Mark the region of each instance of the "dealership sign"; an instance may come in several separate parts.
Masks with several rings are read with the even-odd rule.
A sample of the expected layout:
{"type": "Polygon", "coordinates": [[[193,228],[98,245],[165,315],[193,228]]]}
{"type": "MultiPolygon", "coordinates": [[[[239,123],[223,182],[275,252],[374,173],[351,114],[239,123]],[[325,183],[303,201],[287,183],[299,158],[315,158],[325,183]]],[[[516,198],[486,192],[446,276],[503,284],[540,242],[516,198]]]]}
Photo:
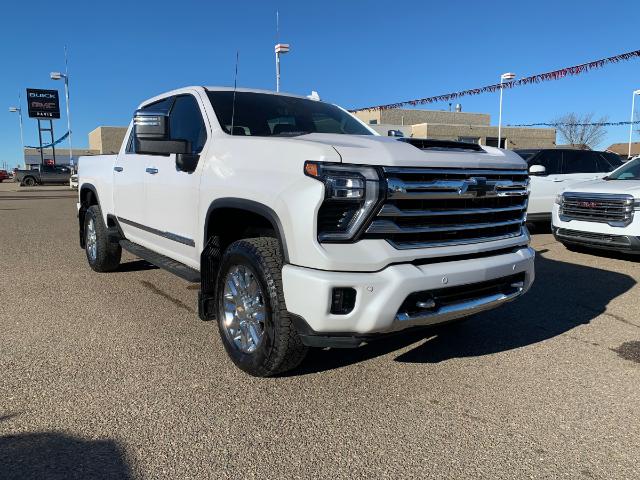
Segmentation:
{"type": "Polygon", "coordinates": [[[33,118],[50,119],[60,119],[60,113],[59,96],[57,90],[29,89],[28,87],[27,91],[28,113],[29,117],[33,118]]]}

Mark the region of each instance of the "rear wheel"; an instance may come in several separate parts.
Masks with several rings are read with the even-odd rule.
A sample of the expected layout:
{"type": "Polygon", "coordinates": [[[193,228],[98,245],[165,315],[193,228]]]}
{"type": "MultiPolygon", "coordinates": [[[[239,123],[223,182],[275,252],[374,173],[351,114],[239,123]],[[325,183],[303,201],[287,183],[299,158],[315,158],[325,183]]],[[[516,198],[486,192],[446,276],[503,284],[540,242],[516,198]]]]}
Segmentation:
{"type": "Polygon", "coordinates": [[[37,183],[36,182],[34,177],[26,177],[23,181],[24,185],[27,186],[33,186],[37,183]]]}
{"type": "Polygon", "coordinates": [[[218,313],[218,325],[222,341],[227,352],[236,366],[254,376],[263,377],[275,375],[297,367],[303,360],[307,351],[292,323],[285,306],[281,275],[282,267],[282,259],[279,242],[272,238],[254,238],[234,242],[224,253],[218,275],[216,292],[218,313]]]}
{"type": "Polygon", "coordinates": [[[107,232],[107,228],[104,222],[99,205],[93,205],[87,209],[85,216],[84,229],[85,249],[88,262],[91,268],[97,272],[109,272],[114,270],[119,266],[122,251],[120,245],[109,241],[107,232]]]}

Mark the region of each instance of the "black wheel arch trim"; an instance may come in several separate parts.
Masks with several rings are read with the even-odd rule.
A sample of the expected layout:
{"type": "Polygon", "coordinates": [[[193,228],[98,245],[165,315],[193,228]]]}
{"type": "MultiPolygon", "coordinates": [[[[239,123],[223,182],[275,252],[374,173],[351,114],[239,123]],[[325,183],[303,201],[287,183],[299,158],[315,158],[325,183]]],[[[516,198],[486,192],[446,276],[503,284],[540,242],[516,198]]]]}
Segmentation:
{"type": "Polygon", "coordinates": [[[228,208],[233,208],[241,210],[245,210],[259,215],[267,219],[271,224],[276,233],[281,246],[284,262],[289,264],[289,257],[285,234],[282,224],[276,212],[269,207],[259,202],[242,198],[226,197],[214,200],[208,208],[205,219],[203,239],[203,246],[208,243],[207,233],[209,230],[209,221],[214,211],[219,209],[228,208]]]}
{"type": "Polygon", "coordinates": [[[90,183],[84,183],[81,185],[79,185],[78,192],[78,198],[80,202],[80,207],[78,211],[79,231],[79,235],[80,247],[84,249],[85,248],[84,227],[84,220],[88,205],[84,204],[82,200],[83,194],[84,191],[89,190],[95,197],[98,206],[100,206],[100,202],[96,187],[90,183]]]}

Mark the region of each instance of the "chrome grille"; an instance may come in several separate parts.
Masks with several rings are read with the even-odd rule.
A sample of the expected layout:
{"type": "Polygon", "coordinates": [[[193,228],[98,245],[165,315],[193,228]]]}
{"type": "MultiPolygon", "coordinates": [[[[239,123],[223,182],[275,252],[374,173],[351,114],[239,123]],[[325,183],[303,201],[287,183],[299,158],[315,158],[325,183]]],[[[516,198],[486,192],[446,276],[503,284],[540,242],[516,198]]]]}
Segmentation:
{"type": "Polygon", "coordinates": [[[560,219],[564,221],[579,220],[593,222],[606,223],[612,226],[618,226],[623,227],[628,225],[633,221],[634,207],[634,197],[626,194],[610,194],[576,193],[568,192],[563,194],[559,212],[560,219]]]}
{"type": "Polygon", "coordinates": [[[365,232],[365,238],[383,238],[399,249],[416,248],[482,242],[522,235],[528,196],[528,173],[522,170],[403,168],[384,168],[387,185],[387,197],[384,204],[365,232]]]}

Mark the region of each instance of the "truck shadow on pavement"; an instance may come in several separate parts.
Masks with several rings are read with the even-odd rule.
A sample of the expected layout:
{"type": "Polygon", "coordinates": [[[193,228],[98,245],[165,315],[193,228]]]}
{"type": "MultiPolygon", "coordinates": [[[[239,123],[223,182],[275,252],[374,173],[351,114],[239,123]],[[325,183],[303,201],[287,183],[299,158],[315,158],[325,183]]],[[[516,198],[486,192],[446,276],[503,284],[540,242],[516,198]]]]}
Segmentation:
{"type": "Polygon", "coordinates": [[[0,477],[5,480],[14,479],[18,480],[43,479],[50,480],[76,478],[99,480],[104,479],[128,479],[133,478],[123,449],[114,440],[87,440],[60,432],[51,431],[0,436],[0,477]]]}
{"type": "MultiPolygon", "coordinates": [[[[375,342],[355,350],[318,350],[310,352],[306,360],[292,375],[302,375],[341,367],[378,357],[406,347],[417,342],[422,342],[414,348],[399,355],[395,360],[400,362],[419,363],[436,363],[455,358],[479,356],[515,349],[540,342],[562,334],[582,324],[586,324],[606,311],[607,306],[612,300],[630,290],[636,283],[634,279],[627,275],[582,265],[548,259],[538,255],[536,259],[536,280],[531,290],[523,297],[498,309],[473,316],[462,322],[410,332],[375,342]]],[[[639,327],[640,323],[635,323],[617,315],[608,314],[611,319],[639,327]]]]}

